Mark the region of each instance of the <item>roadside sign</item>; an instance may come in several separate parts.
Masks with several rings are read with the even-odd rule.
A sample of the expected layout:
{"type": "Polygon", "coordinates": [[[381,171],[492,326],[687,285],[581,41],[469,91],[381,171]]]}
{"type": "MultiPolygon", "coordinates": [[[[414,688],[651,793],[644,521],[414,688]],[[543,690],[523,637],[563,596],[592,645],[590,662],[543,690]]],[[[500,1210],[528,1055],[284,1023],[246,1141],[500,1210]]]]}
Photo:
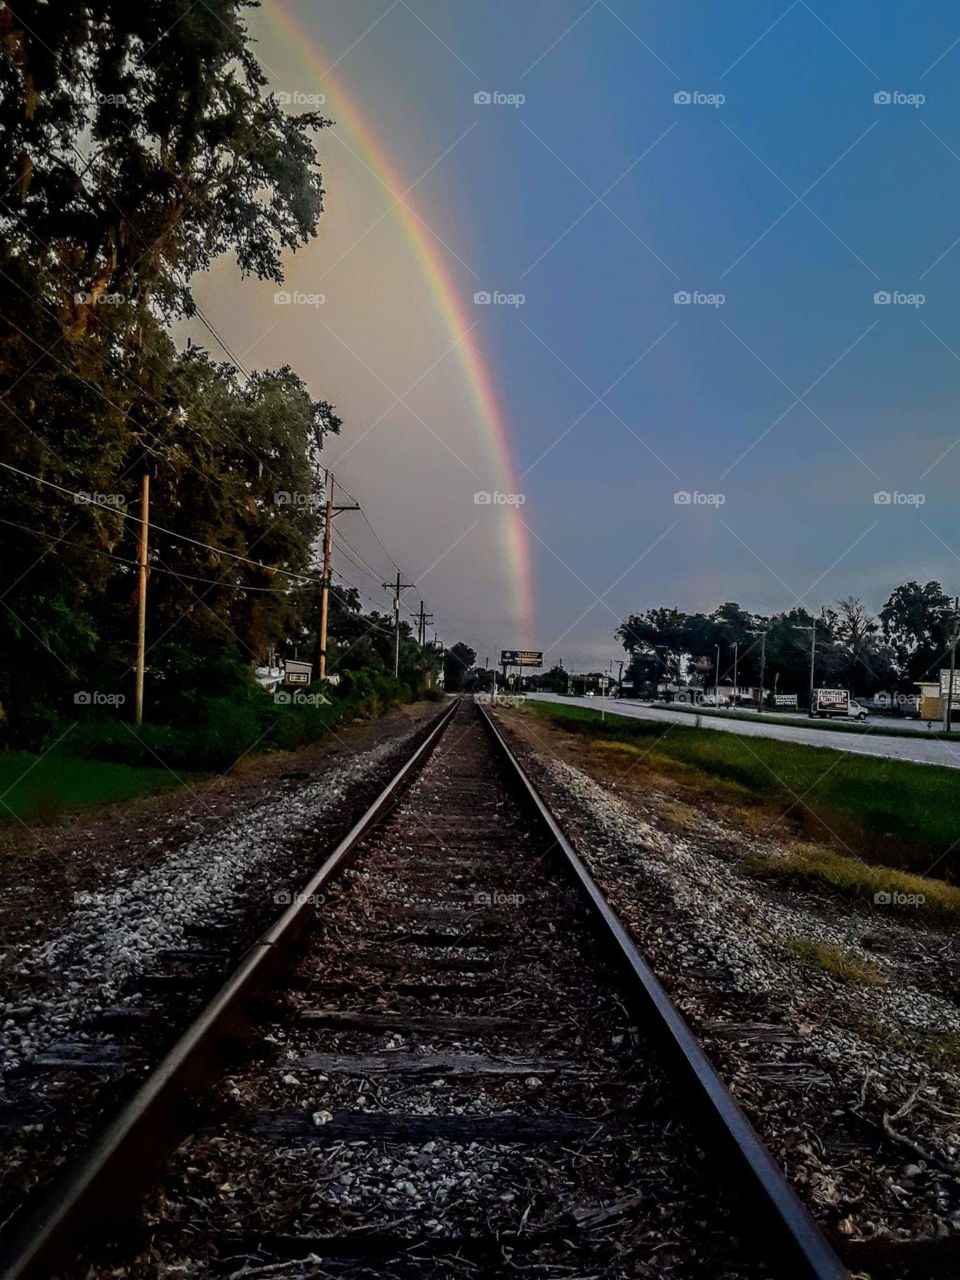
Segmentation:
{"type": "Polygon", "coordinates": [[[515,650],[501,650],[500,666],[513,666],[542,667],[543,663],[543,651],[515,650]]]}
{"type": "Polygon", "coordinates": [[[780,707],[792,708],[796,709],[798,706],[798,694],[776,694],[774,698],[775,706],[780,707]]]}
{"type": "Polygon", "coordinates": [[[313,664],[294,660],[286,659],[284,663],[284,683],[288,685],[310,685],[312,678],[313,664]]]}
{"type": "MultiPolygon", "coordinates": [[[[940,691],[941,697],[947,697],[949,693],[950,681],[950,673],[949,668],[940,669],[940,691]]],[[[954,671],[953,694],[954,699],[960,704],[960,670],[954,671]]]]}

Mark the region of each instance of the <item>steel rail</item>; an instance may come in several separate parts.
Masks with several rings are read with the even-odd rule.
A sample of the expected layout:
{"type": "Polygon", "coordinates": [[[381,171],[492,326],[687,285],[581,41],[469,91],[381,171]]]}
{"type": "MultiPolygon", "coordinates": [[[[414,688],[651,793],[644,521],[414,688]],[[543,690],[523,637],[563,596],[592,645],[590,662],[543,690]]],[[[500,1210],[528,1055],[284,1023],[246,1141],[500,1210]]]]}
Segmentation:
{"type": "Polygon", "coordinates": [[[426,761],[459,706],[459,698],[440,714],[433,728],[276,921],[251,947],[236,969],[97,1140],[65,1184],[47,1198],[14,1243],[2,1272],[3,1280],[20,1280],[47,1275],[57,1266],[74,1259],[83,1241],[100,1226],[127,1221],[154,1175],[189,1130],[195,1102],[224,1071],[232,1051],[246,1038],[253,1019],[253,1009],[279,968],[295,959],[295,945],[313,916],[313,897],[347,864],[362,838],[383,819],[403,788],[426,761]]]}
{"type": "Polygon", "coordinates": [[[536,812],[566,867],[581,891],[600,936],[628,980],[626,990],[650,1019],[645,1028],[653,1031],[669,1059],[679,1068],[715,1138],[733,1159],[748,1188],[756,1194],[767,1233],[786,1253],[777,1263],[786,1262],[791,1275],[807,1280],[851,1280],[849,1272],[718,1074],[683,1017],[648,964],[552,814],[487,709],[480,705],[484,720],[522,796],[536,812]]]}

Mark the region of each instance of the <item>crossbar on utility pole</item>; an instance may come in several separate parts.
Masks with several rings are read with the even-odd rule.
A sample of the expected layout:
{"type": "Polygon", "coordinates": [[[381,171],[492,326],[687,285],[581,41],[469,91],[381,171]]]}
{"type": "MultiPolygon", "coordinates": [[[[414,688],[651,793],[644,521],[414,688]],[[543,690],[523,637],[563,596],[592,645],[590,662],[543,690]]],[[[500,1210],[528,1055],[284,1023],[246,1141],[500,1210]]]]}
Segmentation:
{"type": "Polygon", "coordinates": [[[334,515],[340,512],[360,509],[358,504],[334,506],[334,477],[328,469],[325,476],[326,501],[323,546],[323,559],[320,608],[318,627],[318,679],[322,681],[326,675],[327,644],[329,609],[329,594],[332,571],[332,536],[334,515]]]}
{"type": "Polygon", "coordinates": [[[398,679],[399,667],[400,623],[400,612],[401,594],[403,590],[416,586],[413,582],[408,584],[402,583],[400,570],[398,570],[395,583],[383,582],[384,589],[394,589],[394,600],[395,627],[394,646],[394,677],[398,679]]]}

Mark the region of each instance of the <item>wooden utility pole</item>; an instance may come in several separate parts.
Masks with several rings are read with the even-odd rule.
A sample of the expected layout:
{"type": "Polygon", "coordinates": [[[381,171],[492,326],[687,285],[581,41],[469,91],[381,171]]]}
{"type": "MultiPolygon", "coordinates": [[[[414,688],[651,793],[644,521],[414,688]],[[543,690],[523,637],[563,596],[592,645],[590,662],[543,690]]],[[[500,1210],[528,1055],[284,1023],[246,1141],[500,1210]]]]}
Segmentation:
{"type": "Polygon", "coordinates": [[[418,642],[422,648],[426,642],[426,629],[427,625],[432,625],[434,620],[432,614],[426,614],[424,610],[424,601],[421,600],[418,621],[418,642]]]}
{"type": "Polygon", "coordinates": [[[334,506],[334,479],[331,472],[325,471],[326,498],[323,543],[323,561],[318,632],[318,680],[323,681],[326,676],[327,642],[329,609],[329,593],[332,569],[332,536],[334,515],[342,511],[360,509],[357,504],[334,506]]]}
{"type": "Polygon", "coordinates": [[[400,571],[398,570],[395,583],[382,583],[384,589],[394,589],[394,599],[393,603],[395,619],[394,638],[394,676],[398,679],[399,665],[400,627],[400,607],[402,590],[411,588],[417,584],[402,584],[400,571]]]}
{"type": "Polygon", "coordinates": [[[138,621],[135,696],[135,725],[141,726],[143,718],[144,686],[145,663],[147,568],[149,517],[149,473],[145,470],[142,479],[142,486],[138,556],[138,621]]]}
{"type": "Polygon", "coordinates": [[[329,481],[329,472],[325,478],[326,498],[323,544],[323,559],[319,622],[318,631],[318,680],[323,681],[326,675],[326,660],[329,602],[329,590],[331,571],[333,515],[333,485],[329,481]]]}

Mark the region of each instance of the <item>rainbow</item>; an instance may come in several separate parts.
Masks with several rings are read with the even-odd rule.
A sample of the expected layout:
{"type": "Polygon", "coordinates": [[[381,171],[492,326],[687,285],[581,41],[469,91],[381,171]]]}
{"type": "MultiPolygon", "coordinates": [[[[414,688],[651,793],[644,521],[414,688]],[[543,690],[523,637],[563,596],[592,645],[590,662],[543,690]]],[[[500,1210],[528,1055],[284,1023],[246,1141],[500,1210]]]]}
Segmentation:
{"type": "MultiPolygon", "coordinates": [[[[392,211],[413,251],[459,359],[471,401],[497,477],[497,488],[506,493],[518,493],[520,486],[506,420],[498,400],[493,378],[466,308],[443,251],[405,201],[398,200],[392,211]]],[[[361,156],[395,197],[410,185],[401,178],[372,127],[354,101],[332,77],[315,37],[307,33],[277,0],[272,0],[259,11],[274,20],[279,32],[317,79],[322,79],[328,106],[336,104],[331,113],[345,122],[361,156]]],[[[520,632],[516,645],[531,644],[534,596],[531,554],[527,530],[515,506],[498,508],[503,517],[503,552],[510,576],[513,622],[520,632]]]]}

